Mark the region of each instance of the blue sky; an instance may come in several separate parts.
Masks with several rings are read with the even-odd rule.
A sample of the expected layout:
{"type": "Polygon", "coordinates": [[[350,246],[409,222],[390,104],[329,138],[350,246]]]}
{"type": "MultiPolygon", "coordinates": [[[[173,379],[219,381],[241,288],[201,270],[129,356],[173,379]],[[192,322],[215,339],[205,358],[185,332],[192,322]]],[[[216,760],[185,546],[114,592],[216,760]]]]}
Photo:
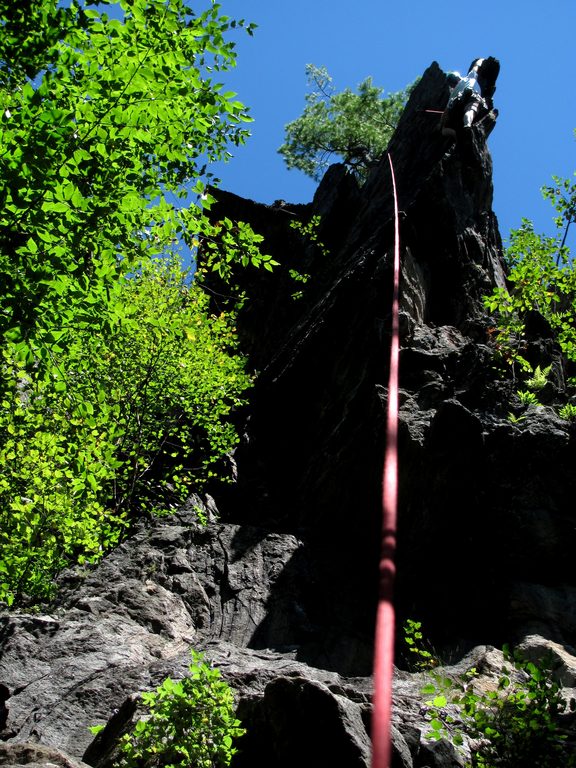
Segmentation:
{"type": "Polygon", "coordinates": [[[317,185],[298,170],[287,170],[277,150],[284,138],[284,125],[302,113],[306,91],[305,66],[308,62],[327,67],[338,90],[355,87],[368,76],[387,92],[403,89],[436,60],[443,69],[464,71],[473,58],[494,55],[502,64],[494,102],[501,115],[489,141],[494,163],[495,208],[503,238],[525,217],[533,219],[537,231],[552,233],[553,208],[541,199],[540,189],[554,174],[573,178],[576,167],[576,88],[573,75],[575,64],[576,0],[484,0],[478,3],[453,3],[418,0],[401,3],[382,0],[296,0],[221,0],[222,12],[236,18],[245,18],[259,25],[253,38],[243,34],[238,41],[238,65],[226,78],[226,82],[250,108],[254,121],[250,127],[253,136],[245,147],[236,150],[231,162],[216,169],[224,189],[267,204],[279,198],[292,202],[309,202],[317,185]]]}

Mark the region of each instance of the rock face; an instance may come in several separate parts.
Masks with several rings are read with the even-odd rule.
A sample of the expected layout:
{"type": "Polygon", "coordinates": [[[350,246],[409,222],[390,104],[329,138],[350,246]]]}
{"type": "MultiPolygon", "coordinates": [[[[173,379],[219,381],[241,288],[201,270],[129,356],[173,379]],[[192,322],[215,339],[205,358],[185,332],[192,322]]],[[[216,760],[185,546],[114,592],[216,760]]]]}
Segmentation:
{"type": "Polygon", "coordinates": [[[362,717],[370,701],[370,680],[347,680],[336,673],[312,669],[297,660],[298,644],[310,631],[300,595],[310,574],[302,544],[293,536],[253,528],[214,523],[198,525],[196,509],[203,503],[197,498],[188,510],[132,537],[91,572],[65,575],[58,603],[51,615],[16,615],[3,618],[1,673],[4,695],[1,738],[9,742],[36,742],[56,746],[66,754],[87,759],[91,765],[107,766],[109,744],[99,736],[94,745],[89,726],[110,722],[109,729],[120,734],[136,712],[135,692],[156,687],[168,676],[178,679],[187,673],[190,662],[189,648],[202,648],[239,694],[242,719],[254,723],[241,756],[246,765],[289,765],[280,754],[295,756],[298,747],[284,748],[303,724],[325,735],[335,753],[350,755],[350,765],[368,766],[369,741],[362,717]],[[291,722],[285,713],[293,709],[291,722]]]}
{"type": "MultiPolygon", "coordinates": [[[[98,768],[111,766],[117,738],[138,715],[138,692],[187,673],[190,647],[203,650],[238,693],[238,713],[247,729],[233,766],[368,766],[372,652],[388,358],[394,224],[390,166],[385,156],[361,190],[340,165],[330,168],[310,206],[260,205],[221,191],[213,215],[248,221],[265,236],[265,248],[286,266],[312,274],[298,301],[286,271],[246,278],[251,300],[238,321],[243,346],[259,374],[234,461],[236,482],[210,490],[215,500],[195,498],[178,515],[141,529],[94,569],[62,575],[59,596],[46,613],[0,616],[0,737],[5,743],[0,762],[12,765],[49,763],[73,767],[81,759],[98,768]],[[322,249],[303,240],[288,224],[319,214],[322,249]],[[106,728],[95,740],[87,727],[106,723],[106,728]],[[199,506],[210,522],[198,524],[199,506]]],[[[399,542],[397,598],[399,619],[418,618],[446,659],[469,654],[455,673],[475,665],[497,675],[492,646],[522,641],[535,657],[552,648],[563,685],[575,687],[576,585],[570,558],[576,544],[574,517],[574,432],[553,410],[563,393],[564,371],[559,353],[536,316],[526,354],[533,364],[554,365],[542,407],[527,411],[521,421],[510,422],[516,386],[496,373],[482,296],[505,281],[497,222],[492,209],[491,159],[485,141],[494,124],[484,121],[453,146],[440,136],[438,116],[425,110],[443,108],[449,95],[445,75],[434,63],[413,93],[390,146],[401,211],[402,297],[399,542]]],[[[432,745],[425,737],[420,676],[397,672],[394,723],[394,768],[461,766],[466,758],[445,741],[432,745]]]]}

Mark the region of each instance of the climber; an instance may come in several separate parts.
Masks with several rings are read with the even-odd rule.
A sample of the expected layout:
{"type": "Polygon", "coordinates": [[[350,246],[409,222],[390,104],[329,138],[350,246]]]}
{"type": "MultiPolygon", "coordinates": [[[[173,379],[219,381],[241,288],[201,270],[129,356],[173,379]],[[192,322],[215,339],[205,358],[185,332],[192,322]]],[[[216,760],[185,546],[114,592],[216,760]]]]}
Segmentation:
{"type": "Polygon", "coordinates": [[[461,77],[458,72],[448,73],[447,78],[451,91],[448,103],[441,119],[441,134],[456,140],[458,127],[468,130],[479,117],[493,112],[495,118],[497,113],[493,108],[492,96],[495,90],[495,82],[498,76],[500,66],[498,61],[492,57],[476,59],[472,62],[467,76],[461,77]]]}

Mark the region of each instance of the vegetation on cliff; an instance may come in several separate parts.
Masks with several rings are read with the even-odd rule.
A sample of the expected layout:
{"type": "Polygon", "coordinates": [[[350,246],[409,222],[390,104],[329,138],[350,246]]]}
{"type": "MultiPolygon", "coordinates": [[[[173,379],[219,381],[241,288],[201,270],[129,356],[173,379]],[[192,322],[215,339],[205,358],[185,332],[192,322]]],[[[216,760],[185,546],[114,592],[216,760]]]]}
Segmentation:
{"type": "Polygon", "coordinates": [[[222,15],[218,5],[211,1],[197,14],[182,0],[123,0],[113,3],[42,1],[22,6],[4,3],[0,12],[0,277],[1,399],[0,430],[0,600],[10,604],[23,595],[48,596],[54,576],[65,564],[95,560],[118,540],[135,514],[169,508],[212,473],[215,463],[237,439],[228,419],[250,382],[236,348],[233,315],[213,315],[199,279],[191,280],[190,271],[199,242],[214,243],[210,267],[224,274],[232,260],[271,266],[258,250],[258,237],[247,227],[235,227],[231,221],[210,225],[203,210],[211,203],[205,189],[210,161],[225,158],[229,147],[246,141],[247,108],[217,82],[218,73],[235,65],[234,44],[226,39],[232,29],[253,27],[222,15]]]}
{"type": "MultiPolygon", "coordinates": [[[[514,375],[522,373],[533,378],[528,380],[528,387],[533,380],[535,371],[525,356],[526,342],[526,325],[531,313],[538,312],[548,324],[566,359],[572,366],[576,361],[576,270],[567,244],[567,236],[571,225],[576,219],[576,184],[569,180],[555,177],[553,186],[545,187],[542,194],[553,203],[557,215],[555,221],[556,231],[553,236],[540,235],[535,232],[532,222],[525,219],[519,229],[512,231],[506,257],[509,267],[508,288],[498,287],[485,300],[485,307],[497,317],[498,326],[494,331],[496,349],[501,360],[512,368],[514,375]]],[[[573,389],[576,384],[576,378],[572,375],[568,381],[573,389]]]]}
{"type": "Polygon", "coordinates": [[[399,92],[383,97],[383,89],[374,85],[369,77],[359,84],[357,94],[349,89],[337,93],[332,84],[332,79],[326,69],[309,64],[306,68],[307,83],[312,89],[305,97],[306,105],[302,115],[285,126],[286,135],[284,144],[278,150],[283,157],[288,168],[297,168],[319,182],[335,154],[361,179],[365,178],[369,169],[380,157],[386,148],[413,86],[399,92]]]}
{"type": "Polygon", "coordinates": [[[229,765],[237,749],[233,746],[234,740],[242,736],[245,732],[235,714],[234,694],[230,687],[222,678],[219,670],[212,667],[204,660],[202,655],[192,651],[192,662],[189,668],[189,675],[178,681],[168,678],[154,691],[141,693],[141,698],[148,711],[147,716],[137,721],[133,730],[121,738],[118,768],[187,768],[192,765],[202,768],[223,768],[229,765]]]}

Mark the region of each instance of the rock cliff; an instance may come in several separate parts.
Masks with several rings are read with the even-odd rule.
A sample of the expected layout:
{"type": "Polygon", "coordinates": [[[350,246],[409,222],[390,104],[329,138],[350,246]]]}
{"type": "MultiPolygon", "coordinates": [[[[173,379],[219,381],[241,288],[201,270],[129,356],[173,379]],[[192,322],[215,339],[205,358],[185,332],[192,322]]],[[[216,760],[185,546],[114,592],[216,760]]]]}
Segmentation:
{"type": "MultiPolygon", "coordinates": [[[[380,517],[380,483],[383,457],[394,225],[389,161],[384,157],[360,190],[341,165],[330,168],[310,206],[262,205],[219,191],[213,215],[247,221],[265,236],[265,248],[286,266],[312,275],[298,300],[285,271],[245,278],[250,300],[238,321],[242,344],[258,377],[249,408],[241,416],[244,439],[233,457],[235,482],[194,500],[177,515],[140,529],[92,571],[63,573],[58,600],[42,614],[11,613],[0,617],[0,763],[76,765],[81,759],[97,768],[109,768],[116,736],[135,717],[137,692],[186,673],[190,646],[204,651],[238,692],[239,714],[248,730],[233,766],[369,766],[370,679],[380,517]],[[289,223],[319,214],[322,248],[302,239],[289,223]],[[209,524],[199,526],[194,508],[203,507],[209,524]],[[95,740],[87,726],[109,723],[95,740]]],[[[575,434],[550,406],[563,394],[564,368],[555,343],[534,331],[527,353],[533,363],[553,364],[546,406],[529,411],[521,422],[509,422],[513,385],[496,373],[482,296],[506,281],[497,222],[492,209],[492,167],[486,140],[494,124],[489,118],[452,146],[439,132],[438,116],[426,110],[443,108],[449,95],[445,74],[433,63],[415,89],[389,147],[398,184],[402,245],[400,491],[397,602],[399,622],[408,617],[422,620],[431,639],[447,661],[496,670],[502,659],[491,646],[523,641],[530,650],[553,649],[564,685],[570,688],[576,679],[576,581],[570,561],[576,542],[573,507],[575,434]]],[[[423,734],[419,676],[398,670],[395,697],[395,765],[409,767],[461,765],[464,758],[446,743],[429,744],[423,734]]]]}

